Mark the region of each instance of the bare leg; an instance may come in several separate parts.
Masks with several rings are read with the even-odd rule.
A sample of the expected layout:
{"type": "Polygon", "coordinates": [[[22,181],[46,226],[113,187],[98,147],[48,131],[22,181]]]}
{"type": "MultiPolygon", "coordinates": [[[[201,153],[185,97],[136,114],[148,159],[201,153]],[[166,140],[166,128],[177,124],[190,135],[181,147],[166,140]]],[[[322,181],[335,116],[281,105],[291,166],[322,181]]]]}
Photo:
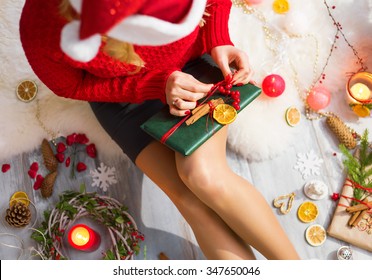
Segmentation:
{"type": "Polygon", "coordinates": [[[246,245],[244,241],[234,233],[218,215],[195,196],[184,184],[179,177],[176,168],[174,152],[158,142],[153,142],[142,151],[137,158],[136,165],[156,184],[166,193],[192,228],[199,245],[207,259],[254,259],[254,255],[250,247],[246,245]]]}
{"type": "Polygon", "coordinates": [[[298,259],[299,257],[266,201],[262,196],[252,185],[242,178],[231,171],[226,161],[226,148],[227,126],[218,132],[190,156],[185,157],[180,154],[176,153],[176,158],[178,173],[183,181],[198,198],[211,208],[246,242],[251,245],[263,254],[267,259],[298,259]]]}

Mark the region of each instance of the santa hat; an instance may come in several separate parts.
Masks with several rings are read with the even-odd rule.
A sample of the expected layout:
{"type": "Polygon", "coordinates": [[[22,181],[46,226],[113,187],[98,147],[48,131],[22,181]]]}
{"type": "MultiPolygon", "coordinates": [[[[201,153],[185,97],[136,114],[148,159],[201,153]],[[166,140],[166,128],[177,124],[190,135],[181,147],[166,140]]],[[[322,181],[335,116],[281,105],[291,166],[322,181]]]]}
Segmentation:
{"type": "MultiPolygon", "coordinates": [[[[193,32],[203,16],[207,0],[193,0],[185,1],[185,3],[191,2],[190,7],[186,13],[182,14],[182,19],[178,22],[173,22],[159,17],[158,9],[154,8],[159,3],[152,3],[157,1],[141,0],[69,0],[72,6],[80,16],[80,20],[73,20],[64,26],[61,33],[61,50],[76,61],[87,62],[93,59],[98,53],[101,43],[101,35],[106,35],[121,41],[137,45],[156,46],[168,44],[178,40],[193,32]]],[[[175,0],[175,5],[179,5],[180,0],[175,0]]],[[[165,12],[170,13],[174,12],[173,9],[165,12]]]]}

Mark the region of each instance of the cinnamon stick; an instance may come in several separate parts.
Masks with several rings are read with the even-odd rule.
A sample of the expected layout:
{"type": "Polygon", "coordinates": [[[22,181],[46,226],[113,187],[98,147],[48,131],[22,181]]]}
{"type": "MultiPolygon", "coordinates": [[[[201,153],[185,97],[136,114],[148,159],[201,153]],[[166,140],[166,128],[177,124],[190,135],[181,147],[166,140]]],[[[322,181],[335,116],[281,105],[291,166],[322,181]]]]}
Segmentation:
{"type": "Polygon", "coordinates": [[[348,222],[348,225],[352,227],[353,227],[354,222],[355,222],[360,215],[361,213],[361,211],[356,211],[355,213],[354,211],[350,218],[348,222]]]}
{"type": "MultiPolygon", "coordinates": [[[[186,120],[186,125],[188,125],[188,126],[194,123],[199,119],[210,112],[210,108],[209,104],[204,104],[202,105],[197,107],[192,111],[192,115],[190,118],[186,120]]],[[[219,104],[223,104],[224,102],[222,98],[217,98],[219,99],[213,99],[210,101],[214,107],[218,105],[219,104]]]]}
{"type": "Polygon", "coordinates": [[[364,215],[369,211],[367,210],[363,210],[363,212],[362,210],[356,219],[355,219],[351,226],[353,227],[358,225],[358,224],[362,219],[364,215]]]}
{"type": "Polygon", "coordinates": [[[350,213],[355,213],[353,212],[361,211],[365,210],[369,208],[367,205],[361,203],[353,206],[351,206],[346,208],[346,211],[350,213]]]}

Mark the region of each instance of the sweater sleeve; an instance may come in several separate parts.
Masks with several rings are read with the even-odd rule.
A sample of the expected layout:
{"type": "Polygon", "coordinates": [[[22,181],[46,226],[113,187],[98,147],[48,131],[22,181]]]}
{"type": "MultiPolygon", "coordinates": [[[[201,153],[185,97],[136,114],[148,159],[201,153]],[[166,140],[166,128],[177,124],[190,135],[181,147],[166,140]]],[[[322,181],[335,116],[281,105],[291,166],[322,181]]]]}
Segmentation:
{"type": "Polygon", "coordinates": [[[83,69],[72,67],[62,59],[54,59],[52,55],[42,55],[42,51],[30,48],[26,48],[27,57],[35,73],[39,78],[52,92],[61,97],[94,102],[124,102],[139,103],[145,100],[152,99],[159,99],[165,103],[165,84],[168,76],[177,69],[144,71],[138,74],[132,75],[109,78],[96,76],[83,69]]]}
{"type": "Polygon", "coordinates": [[[98,76],[91,73],[70,63],[61,50],[59,44],[59,35],[64,22],[59,16],[55,7],[59,1],[55,0],[51,0],[46,2],[42,0],[27,0],[23,9],[20,21],[20,38],[26,57],[34,72],[45,85],[58,96],[81,100],[103,102],[125,102],[138,103],[148,99],[159,99],[165,103],[165,87],[166,81],[170,74],[177,69],[166,69],[146,71],[146,69],[142,69],[139,73],[132,75],[125,75],[108,77],[98,76]],[[33,16],[39,12],[39,17],[33,16]]]}
{"type": "Polygon", "coordinates": [[[228,23],[232,4],[231,0],[208,0],[206,10],[207,14],[203,17],[205,21],[204,25],[201,29],[204,47],[208,54],[214,47],[224,45],[233,45],[229,35],[229,27],[228,23]]]}

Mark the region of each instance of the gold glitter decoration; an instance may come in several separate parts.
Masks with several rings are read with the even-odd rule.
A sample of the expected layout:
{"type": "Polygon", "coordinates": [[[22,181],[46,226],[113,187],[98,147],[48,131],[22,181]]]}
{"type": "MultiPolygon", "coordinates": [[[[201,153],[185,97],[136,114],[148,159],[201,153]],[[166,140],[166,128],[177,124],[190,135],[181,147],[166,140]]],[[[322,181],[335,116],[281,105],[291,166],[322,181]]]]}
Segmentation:
{"type": "Polygon", "coordinates": [[[274,207],[279,208],[280,212],[283,214],[288,214],[290,211],[292,207],[293,201],[295,197],[295,193],[293,191],[292,193],[284,195],[282,195],[274,199],[273,203],[274,205],[274,207]],[[286,200],[287,199],[286,203],[284,200],[286,200]]]}

